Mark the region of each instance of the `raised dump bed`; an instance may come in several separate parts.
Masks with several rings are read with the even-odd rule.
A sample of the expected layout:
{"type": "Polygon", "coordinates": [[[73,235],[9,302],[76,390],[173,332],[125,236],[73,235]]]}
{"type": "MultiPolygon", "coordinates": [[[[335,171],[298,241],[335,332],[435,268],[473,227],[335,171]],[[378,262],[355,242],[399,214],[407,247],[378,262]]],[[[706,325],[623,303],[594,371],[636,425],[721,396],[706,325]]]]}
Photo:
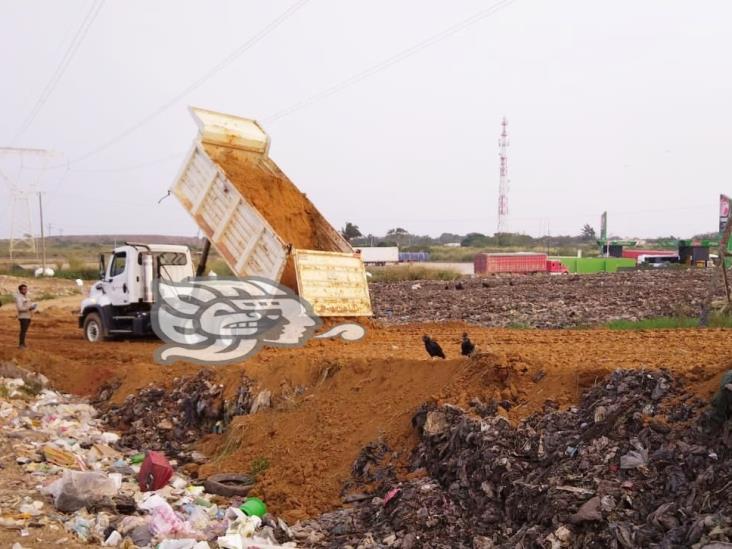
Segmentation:
{"type": "Polygon", "coordinates": [[[296,291],[313,305],[315,312],[321,316],[371,316],[372,312],[364,266],[349,244],[327,221],[312,203],[289,179],[269,157],[269,138],[256,121],[192,107],[191,112],[199,127],[199,135],[171,189],[236,276],[259,276],[281,282],[296,291]]]}

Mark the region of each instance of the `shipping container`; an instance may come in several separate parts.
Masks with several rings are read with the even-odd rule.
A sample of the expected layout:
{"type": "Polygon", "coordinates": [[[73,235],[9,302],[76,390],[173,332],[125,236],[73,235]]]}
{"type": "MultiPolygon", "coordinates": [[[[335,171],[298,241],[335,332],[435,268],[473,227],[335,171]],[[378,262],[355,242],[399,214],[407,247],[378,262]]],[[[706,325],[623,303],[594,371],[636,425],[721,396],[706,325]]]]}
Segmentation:
{"type": "Polygon", "coordinates": [[[364,265],[347,241],[325,219],[306,196],[289,179],[269,157],[269,138],[256,121],[200,109],[190,109],[199,129],[199,134],[170,190],[181,203],[235,275],[239,277],[259,276],[287,285],[312,304],[315,313],[321,316],[368,316],[372,315],[364,265]],[[325,280],[329,281],[330,287],[323,286],[325,280]],[[325,256],[314,252],[329,252],[325,256]]]}
{"type": "Polygon", "coordinates": [[[430,254],[427,252],[399,252],[399,262],[425,262],[430,260],[430,254]]]}
{"type": "Polygon", "coordinates": [[[563,257],[559,259],[566,267],[570,273],[585,274],[591,274],[604,272],[613,273],[618,271],[619,269],[632,268],[636,266],[636,260],[631,258],[599,257],[587,258],[563,257]]]}
{"type": "Polygon", "coordinates": [[[360,254],[361,259],[365,264],[378,265],[382,265],[399,262],[399,247],[381,247],[375,246],[373,247],[358,247],[353,249],[360,254]]]}
{"type": "Polygon", "coordinates": [[[523,273],[546,272],[548,259],[546,254],[536,253],[480,253],[475,256],[474,261],[474,271],[476,275],[485,274],[508,273],[523,273]]]}

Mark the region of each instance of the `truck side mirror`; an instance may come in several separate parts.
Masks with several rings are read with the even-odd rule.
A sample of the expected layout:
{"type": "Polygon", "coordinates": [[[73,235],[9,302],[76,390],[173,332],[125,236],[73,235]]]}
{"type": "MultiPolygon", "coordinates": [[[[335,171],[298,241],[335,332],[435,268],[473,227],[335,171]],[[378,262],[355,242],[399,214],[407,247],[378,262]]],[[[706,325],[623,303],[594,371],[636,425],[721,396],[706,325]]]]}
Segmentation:
{"type": "Polygon", "coordinates": [[[105,258],[104,254],[100,254],[99,267],[99,279],[102,280],[104,279],[106,272],[105,258]]]}

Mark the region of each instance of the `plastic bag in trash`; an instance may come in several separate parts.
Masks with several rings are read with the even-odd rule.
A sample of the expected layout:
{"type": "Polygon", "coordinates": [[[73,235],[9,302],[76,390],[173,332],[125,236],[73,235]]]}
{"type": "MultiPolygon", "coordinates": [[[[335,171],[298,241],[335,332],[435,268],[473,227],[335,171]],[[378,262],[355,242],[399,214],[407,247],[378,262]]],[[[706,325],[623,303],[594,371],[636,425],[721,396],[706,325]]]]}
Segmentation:
{"type": "Polygon", "coordinates": [[[255,531],[259,528],[262,522],[260,518],[256,516],[248,516],[239,509],[231,506],[226,512],[225,517],[228,523],[226,534],[239,534],[245,537],[249,537],[253,536],[255,531]]]}
{"type": "Polygon", "coordinates": [[[229,534],[217,538],[217,543],[220,548],[225,549],[270,549],[295,547],[294,543],[288,543],[284,545],[273,544],[268,540],[258,537],[245,537],[239,534],[229,534]]]}
{"type": "Polygon", "coordinates": [[[138,505],[141,509],[150,511],[151,515],[150,531],[153,535],[158,536],[170,534],[187,533],[193,533],[188,523],[181,520],[169,504],[161,497],[157,493],[138,505]]]}
{"type": "Polygon", "coordinates": [[[631,469],[646,466],[648,462],[648,454],[647,450],[642,449],[640,450],[631,450],[620,458],[620,469],[631,469]]]}
{"type": "Polygon", "coordinates": [[[210,520],[209,514],[205,509],[201,507],[195,506],[188,516],[188,521],[193,528],[198,531],[203,531],[208,527],[210,520]]]}
{"type": "Polygon", "coordinates": [[[158,546],[157,549],[210,549],[209,544],[205,541],[198,541],[194,539],[171,539],[162,541],[158,546]]]}
{"type": "Polygon", "coordinates": [[[53,496],[55,508],[63,512],[74,512],[84,507],[99,501],[106,497],[112,497],[116,495],[119,489],[121,479],[113,478],[99,472],[83,472],[66,470],[62,477],[43,489],[43,493],[53,496]]]}

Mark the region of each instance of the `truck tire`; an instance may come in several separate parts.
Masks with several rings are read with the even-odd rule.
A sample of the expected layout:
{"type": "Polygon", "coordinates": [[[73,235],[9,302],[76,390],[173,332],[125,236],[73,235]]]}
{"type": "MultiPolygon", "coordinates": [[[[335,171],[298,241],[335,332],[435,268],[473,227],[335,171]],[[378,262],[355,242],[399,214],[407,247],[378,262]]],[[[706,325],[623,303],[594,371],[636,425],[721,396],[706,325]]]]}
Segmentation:
{"type": "Polygon", "coordinates": [[[106,336],[105,330],[101,318],[99,314],[95,312],[91,312],[84,317],[83,330],[85,339],[91,343],[95,343],[104,340],[106,336]]]}
{"type": "Polygon", "coordinates": [[[242,474],[216,474],[207,478],[204,483],[204,489],[207,493],[227,497],[243,497],[247,495],[256,482],[251,476],[242,474]]]}

